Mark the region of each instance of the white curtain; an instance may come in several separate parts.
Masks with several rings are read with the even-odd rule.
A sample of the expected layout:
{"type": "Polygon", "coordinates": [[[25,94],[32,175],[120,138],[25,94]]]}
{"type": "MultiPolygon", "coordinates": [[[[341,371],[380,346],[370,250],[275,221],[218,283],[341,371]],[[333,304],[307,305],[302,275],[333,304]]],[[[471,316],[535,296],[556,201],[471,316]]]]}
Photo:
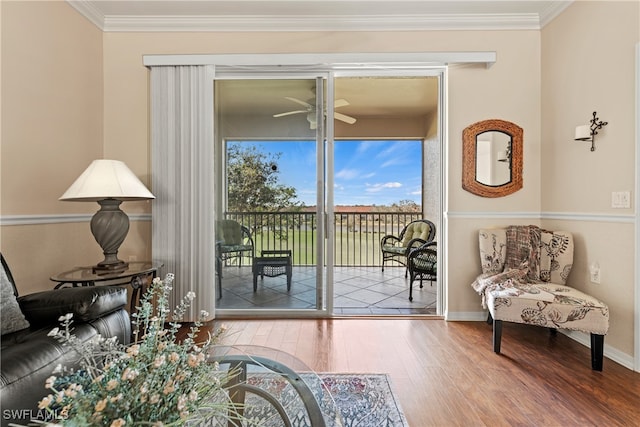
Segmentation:
{"type": "Polygon", "coordinates": [[[171,273],[175,274],[171,301],[172,307],[191,290],[197,296],[185,320],[192,321],[197,319],[201,310],[206,310],[213,318],[215,309],[214,216],[213,158],[214,154],[213,129],[213,78],[214,70],[212,66],[151,66],[150,70],[151,76],[151,130],[152,190],[156,198],[153,203],[152,224],[152,258],[164,263],[163,274],[171,273]]]}

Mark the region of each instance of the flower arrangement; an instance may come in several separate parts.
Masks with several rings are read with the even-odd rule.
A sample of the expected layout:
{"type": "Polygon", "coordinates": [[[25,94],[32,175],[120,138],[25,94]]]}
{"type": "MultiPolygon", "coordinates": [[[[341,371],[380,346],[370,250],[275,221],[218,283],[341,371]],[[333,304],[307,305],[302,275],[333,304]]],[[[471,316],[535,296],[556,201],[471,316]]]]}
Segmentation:
{"type": "Polygon", "coordinates": [[[234,373],[220,370],[218,364],[207,360],[207,354],[225,332],[224,328],[217,329],[202,343],[196,342],[203,321],[209,314],[203,311],[182,342],[177,340],[180,323],[195,294],[190,291],[172,312],[168,309],[168,296],[174,276],[168,273],[164,281],[156,277],[142,299],[137,312],[133,314],[133,342],[127,346],[120,345],[114,338],[97,338],[83,343],[72,334],[73,319],[71,313],[61,317],[61,328],[55,328],[49,334],[78,352],[80,356],[80,370],[72,370],[58,366],[44,386],[52,392],[39,402],[39,407],[53,413],[64,426],[176,426],[188,423],[198,425],[204,420],[240,418],[223,387],[234,373]]]}

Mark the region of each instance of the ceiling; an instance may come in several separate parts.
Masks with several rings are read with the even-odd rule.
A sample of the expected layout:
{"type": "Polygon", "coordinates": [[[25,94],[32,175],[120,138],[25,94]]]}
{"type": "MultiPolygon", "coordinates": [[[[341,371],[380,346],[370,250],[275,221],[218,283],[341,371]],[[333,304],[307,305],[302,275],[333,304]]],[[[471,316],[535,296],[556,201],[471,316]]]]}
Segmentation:
{"type": "Polygon", "coordinates": [[[348,31],[439,30],[480,29],[541,29],[573,1],[557,0],[553,1],[543,0],[532,1],[512,0],[491,1],[475,0],[450,0],[446,1],[426,0],[286,0],[273,1],[260,0],[66,0],[75,8],[103,31],[326,31],[331,30],[348,31]]]}

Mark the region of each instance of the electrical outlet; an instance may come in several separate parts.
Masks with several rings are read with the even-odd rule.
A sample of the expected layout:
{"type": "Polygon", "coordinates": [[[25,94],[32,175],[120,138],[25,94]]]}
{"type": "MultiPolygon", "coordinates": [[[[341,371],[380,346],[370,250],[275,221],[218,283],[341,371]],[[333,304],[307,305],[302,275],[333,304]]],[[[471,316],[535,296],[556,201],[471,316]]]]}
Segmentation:
{"type": "Polygon", "coordinates": [[[601,283],[601,272],[600,267],[598,262],[594,263],[590,266],[590,278],[592,283],[599,284],[601,283]]]}

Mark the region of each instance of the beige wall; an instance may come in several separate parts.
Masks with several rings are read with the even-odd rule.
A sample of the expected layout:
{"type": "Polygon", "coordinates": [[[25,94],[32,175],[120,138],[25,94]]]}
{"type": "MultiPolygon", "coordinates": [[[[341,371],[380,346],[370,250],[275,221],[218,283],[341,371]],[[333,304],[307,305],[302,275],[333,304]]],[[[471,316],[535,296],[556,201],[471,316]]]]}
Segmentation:
{"type": "MultiPolygon", "coordinates": [[[[481,316],[480,301],[469,285],[479,270],[476,229],[493,225],[537,222],[540,212],[607,212],[610,190],[633,189],[633,156],[619,156],[624,145],[633,154],[633,93],[621,94],[624,81],[632,82],[633,52],[619,45],[631,43],[634,28],[629,17],[638,5],[573,5],[543,31],[461,31],[320,33],[101,33],[64,3],[18,3],[2,6],[2,216],[94,212],[92,204],[57,202],[57,198],[94,157],[116,158],[125,161],[145,183],[149,183],[149,149],[148,72],[141,62],[144,54],[335,52],[496,51],[498,60],[494,67],[453,66],[448,74],[448,222],[447,310],[456,318],[481,316]],[[461,189],[462,130],[469,124],[494,117],[515,122],[524,129],[524,189],[500,199],[483,199],[461,189]],[[612,124],[603,132],[602,149],[591,154],[585,146],[569,141],[575,125],[587,120],[593,108],[612,124]],[[610,35],[620,19],[632,35],[610,35]],[[592,76],[584,86],[571,81],[578,73],[592,76]],[[573,65],[565,57],[584,58],[577,53],[585,48],[585,62],[573,65]],[[621,70],[622,78],[603,80],[612,70],[621,70]],[[591,36],[597,41],[597,53],[592,53],[591,36]],[[41,16],[36,26],[32,23],[33,14],[41,16]],[[614,168],[616,158],[626,165],[614,168]],[[594,188],[601,202],[594,203],[594,188]],[[587,35],[589,28],[600,36],[587,35]],[[577,31],[587,38],[572,35],[577,31]]],[[[23,289],[46,288],[41,283],[61,266],[95,262],[95,248],[86,223],[2,227],[2,251],[8,255],[23,289]],[[64,239],[66,250],[40,239],[64,239]],[[34,259],[50,260],[37,264],[34,259]]],[[[561,223],[557,226],[576,232],[585,243],[577,261],[575,281],[579,281],[591,252],[600,246],[606,249],[596,254],[603,268],[603,285],[594,291],[607,302],[614,301],[612,280],[624,287],[631,301],[633,277],[631,267],[618,268],[606,255],[615,252],[611,235],[622,238],[619,242],[632,253],[632,227],[626,224],[588,224],[561,223]],[[591,232],[600,226],[612,232],[605,234],[591,232]]],[[[617,314],[607,344],[632,355],[632,314],[625,305],[623,315],[617,314]]],[[[120,251],[126,254],[148,255],[150,226],[142,221],[120,251]]],[[[124,208],[129,213],[150,212],[150,204],[128,203],[124,208]]]]}
{"type": "Polygon", "coordinates": [[[610,331],[605,343],[628,355],[633,355],[634,333],[634,214],[633,203],[637,194],[635,187],[635,46],[640,40],[640,2],[576,2],[542,30],[542,133],[543,137],[541,170],[542,192],[542,211],[553,217],[555,213],[593,215],[595,219],[549,220],[542,223],[550,229],[564,229],[574,233],[577,245],[574,266],[569,280],[570,284],[601,299],[609,305],[611,318],[610,331]],[[573,141],[575,126],[588,123],[594,110],[602,120],[610,123],[596,135],[596,152],[590,152],[590,143],[573,141]],[[632,204],[630,209],[611,209],[611,191],[631,191],[632,204]],[[594,262],[600,263],[602,283],[598,285],[590,282],[587,268],[594,262]]]}
{"type": "MultiPolygon", "coordinates": [[[[93,159],[103,157],[103,122],[102,33],[63,2],[8,2],[2,1],[2,110],[0,198],[2,216],[13,215],[53,215],[90,212],[98,209],[87,203],[64,203],[57,200],[71,183],[93,159]]],[[[88,246],[92,239],[87,223],[62,225],[52,224],[17,226],[3,226],[0,235],[0,246],[24,292],[52,288],[47,278],[62,266],[71,267],[77,262],[88,262],[97,251],[88,246]]]]}

